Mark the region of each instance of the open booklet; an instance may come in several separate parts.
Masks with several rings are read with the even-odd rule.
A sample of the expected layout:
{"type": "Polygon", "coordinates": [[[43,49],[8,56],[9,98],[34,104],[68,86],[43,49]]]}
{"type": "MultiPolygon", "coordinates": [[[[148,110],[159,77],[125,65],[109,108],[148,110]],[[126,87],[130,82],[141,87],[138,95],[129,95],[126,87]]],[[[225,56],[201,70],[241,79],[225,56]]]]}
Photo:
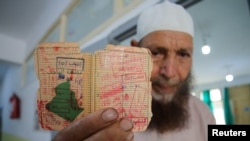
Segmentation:
{"type": "Polygon", "coordinates": [[[152,67],[152,62],[150,52],[144,48],[120,46],[108,45],[105,49],[97,51],[93,53],[80,52],[79,44],[75,43],[60,42],[56,43],[43,43],[39,44],[34,53],[35,63],[35,68],[40,84],[37,96],[37,105],[39,122],[42,128],[48,130],[60,130],[68,126],[71,122],[99,109],[107,107],[114,107],[119,113],[119,118],[128,117],[134,124],[133,131],[142,131],[146,129],[151,118],[151,84],[150,79],[152,67]]]}

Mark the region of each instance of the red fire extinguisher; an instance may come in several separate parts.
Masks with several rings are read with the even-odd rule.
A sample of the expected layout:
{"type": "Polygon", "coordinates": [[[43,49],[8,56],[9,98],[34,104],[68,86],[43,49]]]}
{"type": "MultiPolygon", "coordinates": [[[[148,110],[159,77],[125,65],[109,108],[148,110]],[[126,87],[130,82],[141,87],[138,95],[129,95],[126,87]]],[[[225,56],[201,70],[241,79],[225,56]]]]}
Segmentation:
{"type": "Polygon", "coordinates": [[[10,98],[11,106],[12,104],[11,109],[11,113],[10,117],[11,119],[15,119],[20,118],[20,98],[14,93],[10,98]]]}

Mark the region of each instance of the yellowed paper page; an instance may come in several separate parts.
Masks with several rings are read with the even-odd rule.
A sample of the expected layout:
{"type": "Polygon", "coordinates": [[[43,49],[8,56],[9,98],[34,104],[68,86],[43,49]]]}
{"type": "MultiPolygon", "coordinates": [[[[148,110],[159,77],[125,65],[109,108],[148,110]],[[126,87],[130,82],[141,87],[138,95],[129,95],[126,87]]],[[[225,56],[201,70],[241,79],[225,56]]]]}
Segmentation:
{"type": "Polygon", "coordinates": [[[144,48],[131,47],[115,46],[110,45],[104,50],[100,50],[95,53],[95,60],[93,60],[95,63],[94,70],[95,68],[95,88],[94,92],[97,103],[95,105],[97,109],[105,107],[113,107],[118,110],[120,117],[128,117],[134,123],[134,127],[133,131],[141,131],[145,130],[151,118],[151,85],[150,80],[152,65],[151,60],[151,56],[148,50],[144,48]]]}
{"type": "Polygon", "coordinates": [[[38,91],[37,98],[38,113],[39,121],[42,127],[43,128],[49,130],[59,130],[65,127],[73,121],[89,113],[90,113],[90,98],[91,90],[90,92],[91,62],[91,54],[80,53],[79,45],[75,43],[43,43],[38,46],[35,52],[34,57],[35,55],[36,72],[38,76],[40,83],[40,87],[38,91]]]}

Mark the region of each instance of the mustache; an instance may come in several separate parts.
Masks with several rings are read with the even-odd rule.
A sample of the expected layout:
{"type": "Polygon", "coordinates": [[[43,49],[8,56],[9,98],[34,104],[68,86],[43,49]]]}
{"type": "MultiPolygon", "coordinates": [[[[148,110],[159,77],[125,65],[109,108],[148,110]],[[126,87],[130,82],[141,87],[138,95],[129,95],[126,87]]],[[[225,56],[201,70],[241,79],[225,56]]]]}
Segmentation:
{"type": "Polygon", "coordinates": [[[167,85],[171,86],[178,85],[180,82],[180,80],[175,79],[171,79],[164,76],[161,76],[153,78],[151,80],[152,85],[156,85],[160,86],[167,85]]]}

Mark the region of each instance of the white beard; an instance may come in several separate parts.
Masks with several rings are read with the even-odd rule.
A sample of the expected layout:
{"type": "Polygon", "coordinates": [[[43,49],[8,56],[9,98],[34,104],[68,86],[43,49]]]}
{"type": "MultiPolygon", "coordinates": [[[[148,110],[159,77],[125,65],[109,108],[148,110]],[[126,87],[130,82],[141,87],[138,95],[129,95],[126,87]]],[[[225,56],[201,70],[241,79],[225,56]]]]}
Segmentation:
{"type": "Polygon", "coordinates": [[[153,99],[155,99],[155,100],[163,103],[167,103],[171,101],[172,101],[173,97],[174,97],[174,93],[167,94],[159,93],[158,93],[153,90],[152,89],[152,93],[151,94],[153,99]]]}

